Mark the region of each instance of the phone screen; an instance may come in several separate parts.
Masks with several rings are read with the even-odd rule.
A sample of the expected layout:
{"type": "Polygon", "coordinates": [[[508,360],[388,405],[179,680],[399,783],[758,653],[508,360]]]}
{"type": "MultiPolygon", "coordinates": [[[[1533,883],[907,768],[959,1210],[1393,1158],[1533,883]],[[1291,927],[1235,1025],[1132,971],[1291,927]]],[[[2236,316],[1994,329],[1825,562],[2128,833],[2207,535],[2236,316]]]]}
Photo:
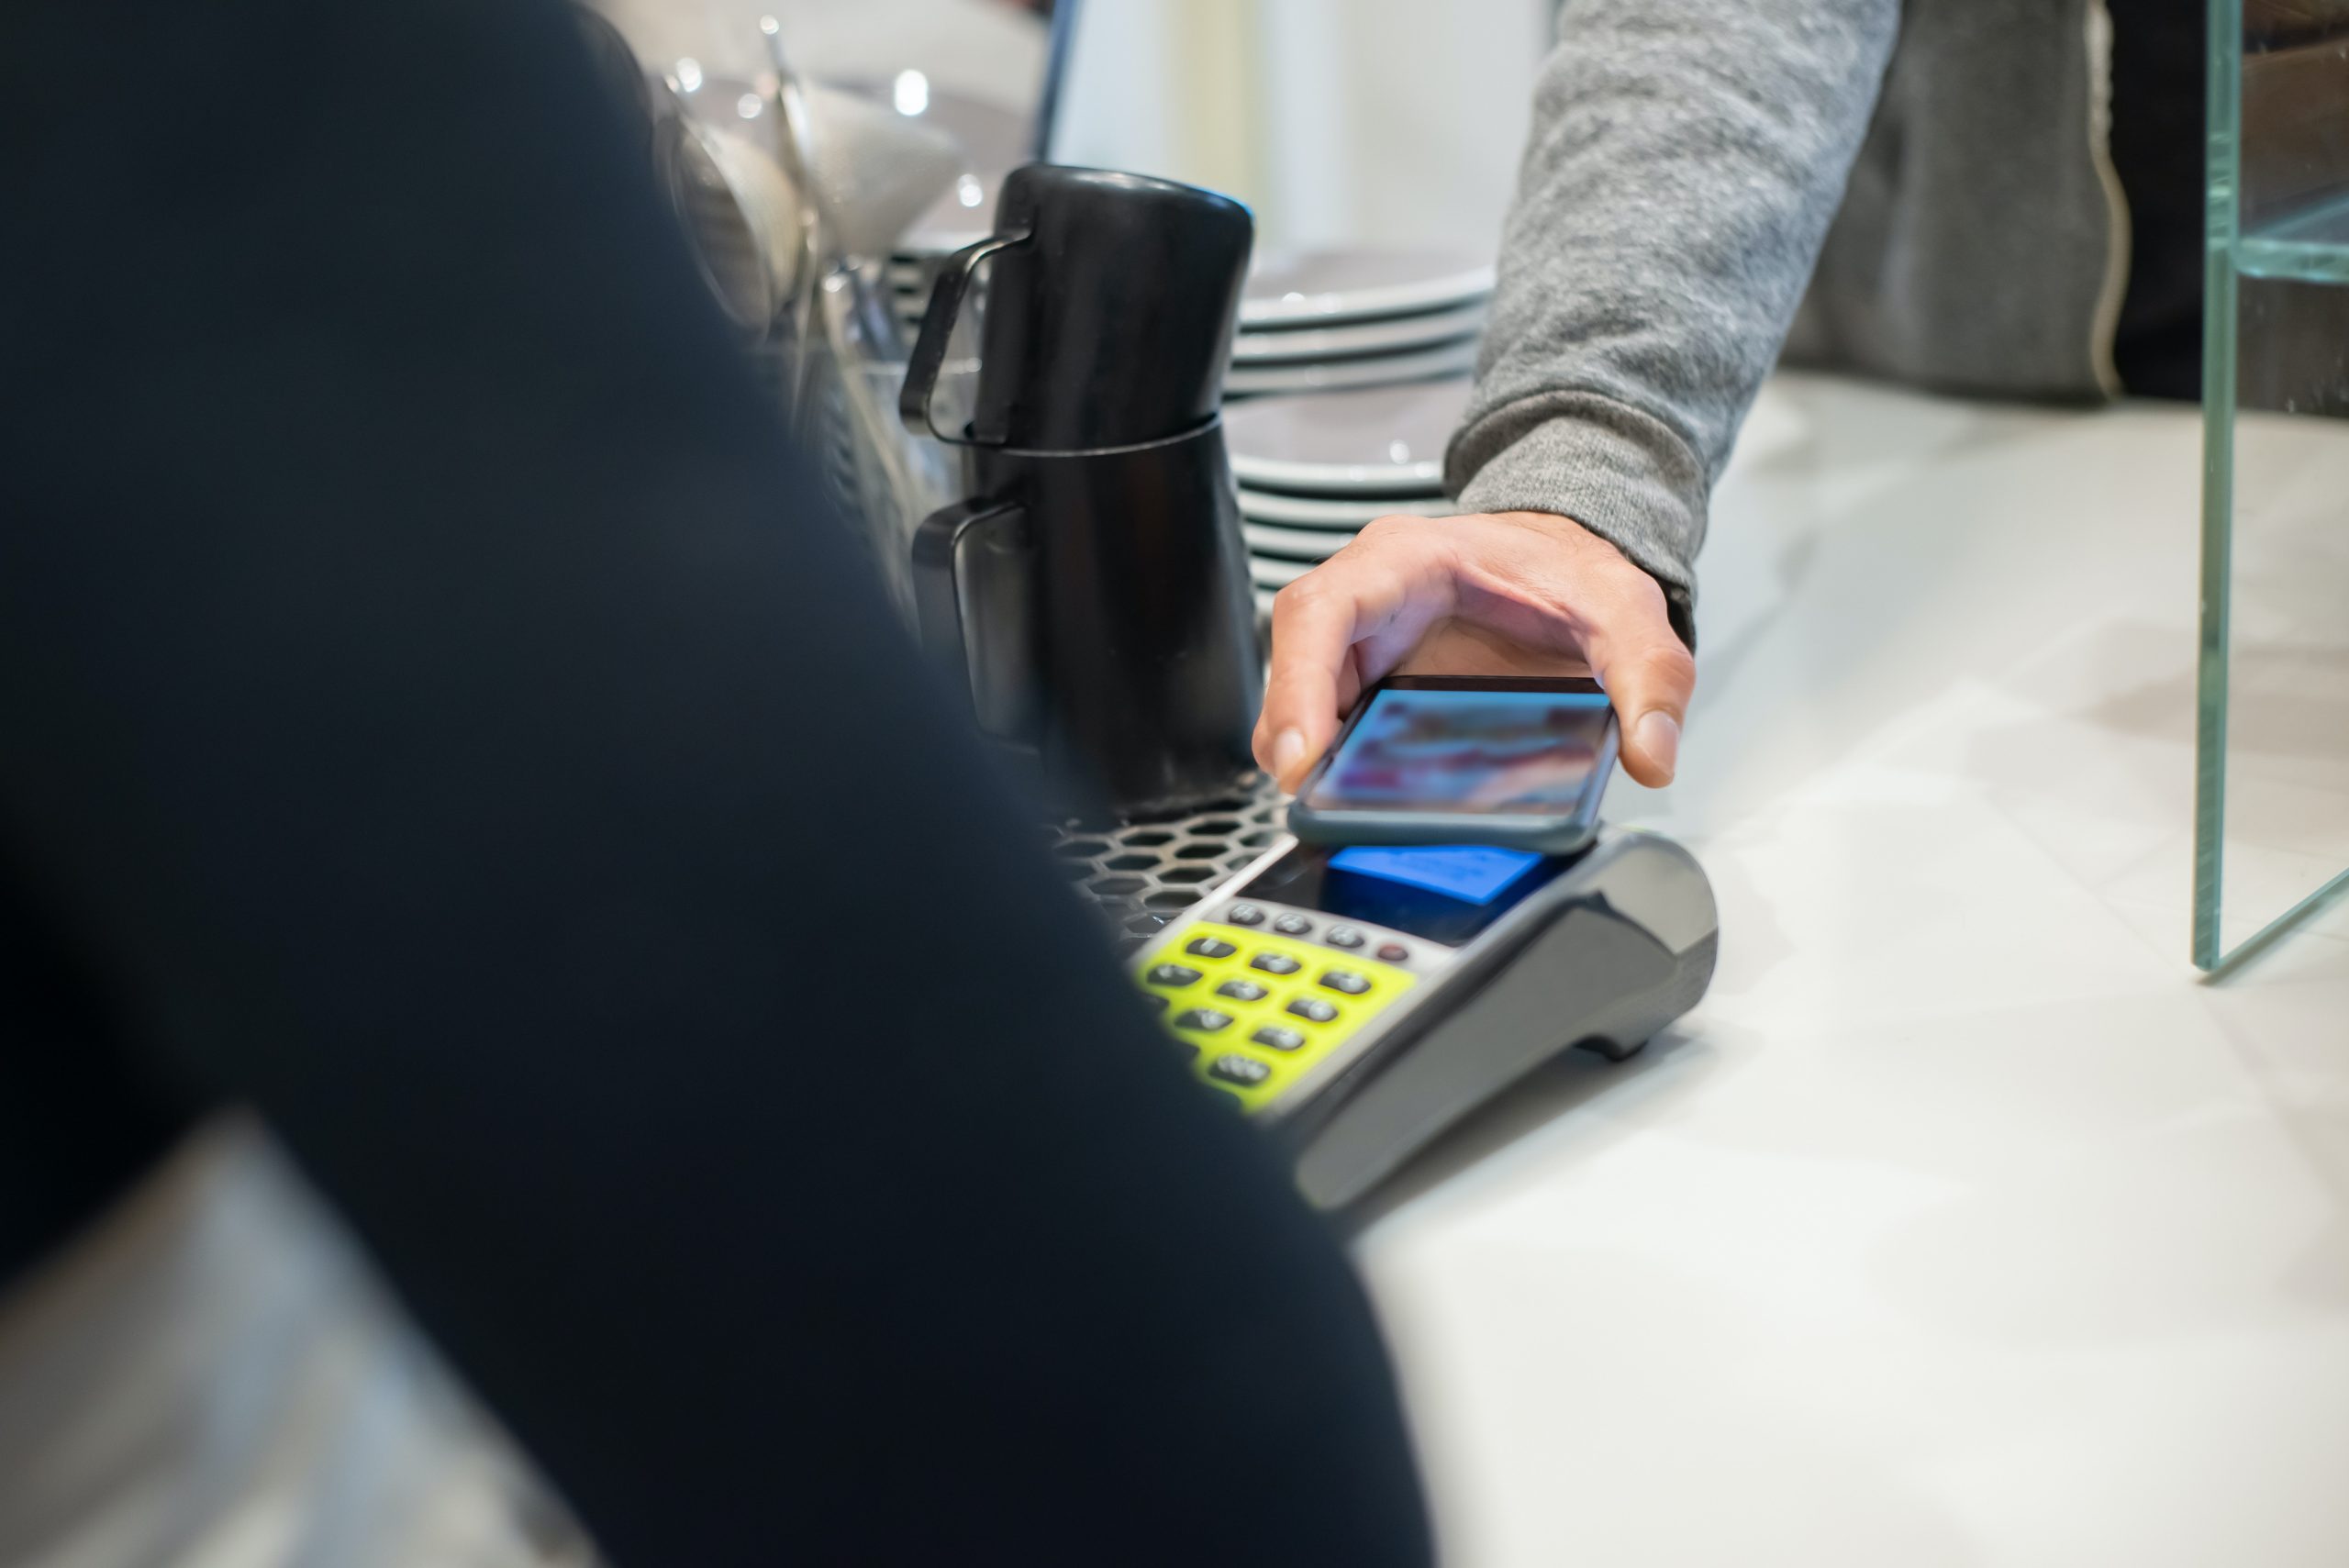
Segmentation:
{"type": "Polygon", "coordinates": [[[1610,705],[1605,695],[1575,692],[1381,689],[1348,731],[1306,800],[1313,810],[1567,816],[1578,808],[1606,743],[1610,705]]]}

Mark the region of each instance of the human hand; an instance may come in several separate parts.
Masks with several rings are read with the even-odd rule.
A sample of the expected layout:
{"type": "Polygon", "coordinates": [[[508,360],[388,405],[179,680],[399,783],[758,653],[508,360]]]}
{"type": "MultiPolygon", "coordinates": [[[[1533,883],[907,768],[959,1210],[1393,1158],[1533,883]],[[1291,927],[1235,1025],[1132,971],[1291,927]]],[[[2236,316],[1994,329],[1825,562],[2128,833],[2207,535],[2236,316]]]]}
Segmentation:
{"type": "Polygon", "coordinates": [[[1695,676],[1694,660],[1670,624],[1663,588],[1611,544],[1566,517],[1546,513],[1518,512],[1449,517],[1389,517],[1377,519],[1325,563],[1282,589],[1274,605],[1271,678],[1252,744],[1256,760],[1286,790],[1297,788],[1364,691],[1388,673],[1503,674],[1591,673],[1607,688],[1621,724],[1621,765],[1637,782],[1653,788],[1670,782],[1695,676]]]}

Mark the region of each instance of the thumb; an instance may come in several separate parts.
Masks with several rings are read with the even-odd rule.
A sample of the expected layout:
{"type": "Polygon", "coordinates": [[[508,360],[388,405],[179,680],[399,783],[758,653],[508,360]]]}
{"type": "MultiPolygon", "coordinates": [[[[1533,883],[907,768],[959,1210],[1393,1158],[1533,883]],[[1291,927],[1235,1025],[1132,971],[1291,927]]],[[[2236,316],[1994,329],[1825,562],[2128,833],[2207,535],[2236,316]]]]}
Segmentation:
{"type": "Polygon", "coordinates": [[[1632,566],[1637,581],[1587,620],[1583,647],[1596,677],[1608,692],[1621,726],[1621,764],[1635,781],[1653,789],[1669,784],[1675,774],[1682,728],[1696,682],[1694,658],[1671,626],[1663,593],[1653,579],[1632,566]]]}

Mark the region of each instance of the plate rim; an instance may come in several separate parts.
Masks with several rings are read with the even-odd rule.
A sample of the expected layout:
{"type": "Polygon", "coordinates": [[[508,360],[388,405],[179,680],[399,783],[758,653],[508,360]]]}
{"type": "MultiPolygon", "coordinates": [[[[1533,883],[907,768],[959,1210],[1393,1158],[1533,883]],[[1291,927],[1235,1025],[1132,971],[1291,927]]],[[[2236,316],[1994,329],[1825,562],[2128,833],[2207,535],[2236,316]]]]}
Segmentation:
{"type": "Polygon", "coordinates": [[[1252,554],[1250,558],[1251,582],[1255,588],[1276,588],[1287,585],[1321,563],[1318,561],[1286,561],[1270,557],[1260,557],[1252,554]],[[1273,567],[1267,574],[1271,581],[1256,576],[1259,566],[1273,567]],[[1286,572],[1286,575],[1278,575],[1282,572],[1286,572]]]}
{"type": "Polygon", "coordinates": [[[1353,532],[1379,517],[1392,515],[1431,517],[1458,516],[1456,510],[1431,510],[1426,507],[1455,508],[1458,503],[1445,495],[1362,497],[1352,499],[1287,495],[1242,487],[1238,506],[1243,520],[1278,528],[1353,532]]]}
{"type": "Polygon", "coordinates": [[[1391,495],[1400,498],[1425,498],[1442,481],[1441,464],[1433,462],[1415,462],[1407,465],[1325,464],[1271,459],[1244,459],[1235,452],[1230,457],[1233,473],[1248,488],[1300,494],[1297,498],[1336,498],[1351,496],[1391,495]]]}
{"type": "Polygon", "coordinates": [[[1241,329],[1234,338],[1231,366],[1270,367],[1431,350],[1478,337],[1489,318],[1488,304],[1482,302],[1441,311],[1319,329],[1276,333],[1241,329]]]}
{"type": "MultiPolygon", "coordinates": [[[[1319,327],[1431,311],[1491,295],[1497,284],[1497,267],[1490,261],[1414,283],[1396,284],[1350,290],[1328,290],[1290,299],[1291,290],[1275,296],[1250,299],[1243,284],[1240,319],[1242,325],[1271,330],[1319,327]]],[[[1362,253],[1377,253],[1367,247],[1356,249],[1362,253]]]]}
{"type": "Polygon", "coordinates": [[[1267,380],[1279,374],[1276,367],[1234,366],[1242,377],[1235,385],[1231,370],[1226,371],[1225,390],[1249,395],[1368,389],[1424,380],[1442,380],[1474,372],[1477,355],[1477,339],[1471,338],[1421,350],[1345,360],[1307,361],[1286,367],[1300,374],[1309,371],[1341,371],[1349,379],[1294,382],[1267,380]]]}
{"type": "MultiPolygon", "coordinates": [[[[1417,460],[1411,462],[1333,462],[1251,453],[1244,450],[1237,435],[1257,419],[1274,415],[1286,406],[1282,400],[1252,405],[1244,403],[1225,412],[1226,444],[1233,473],[1241,489],[1286,493],[1307,498],[1350,500],[1373,496],[1431,498],[1442,495],[1441,460],[1417,460]]],[[[1473,377],[1464,374],[1391,388],[1351,388],[1285,395],[1286,404],[1324,399],[1349,413],[1348,404],[1382,394],[1417,403],[1447,385],[1459,393],[1463,408],[1473,395],[1473,377]]],[[[1341,417],[1336,423],[1356,424],[1341,417]]]]}
{"type": "Polygon", "coordinates": [[[1356,537],[1352,531],[1302,529],[1243,521],[1242,531],[1252,560],[1261,555],[1269,559],[1325,561],[1356,537]],[[1280,538],[1267,539],[1267,535],[1280,538]]]}

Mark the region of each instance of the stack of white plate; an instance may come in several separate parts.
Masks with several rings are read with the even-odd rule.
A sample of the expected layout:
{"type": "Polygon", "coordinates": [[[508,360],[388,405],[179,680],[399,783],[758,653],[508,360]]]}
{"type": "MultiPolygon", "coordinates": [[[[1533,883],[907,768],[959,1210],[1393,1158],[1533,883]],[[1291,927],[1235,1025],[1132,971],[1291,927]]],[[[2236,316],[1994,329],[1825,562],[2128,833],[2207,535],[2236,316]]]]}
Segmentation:
{"type": "Polygon", "coordinates": [[[1458,509],[1445,495],[1441,471],[1444,449],[1468,401],[1470,379],[1459,374],[1449,379],[1382,388],[1259,397],[1226,411],[1225,428],[1260,611],[1269,611],[1272,594],[1346,545],[1370,521],[1388,514],[1450,515],[1458,509]]]}
{"type": "Polygon", "coordinates": [[[1225,391],[1230,398],[1394,384],[1460,375],[1473,369],[1476,345],[1494,283],[1494,269],[1485,258],[1460,252],[1335,249],[1268,256],[1251,270],[1225,391]]]}

